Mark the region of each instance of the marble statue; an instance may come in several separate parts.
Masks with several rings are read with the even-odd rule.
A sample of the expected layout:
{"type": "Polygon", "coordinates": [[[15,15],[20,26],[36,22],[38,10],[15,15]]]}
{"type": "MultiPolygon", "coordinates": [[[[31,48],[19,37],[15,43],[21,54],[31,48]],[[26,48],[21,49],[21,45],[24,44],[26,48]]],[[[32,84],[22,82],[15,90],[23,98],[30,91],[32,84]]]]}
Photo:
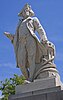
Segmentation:
{"type": "Polygon", "coordinates": [[[11,41],[14,47],[16,59],[17,67],[19,67],[21,70],[26,79],[26,80],[33,81],[36,79],[44,78],[53,76],[57,76],[58,74],[58,72],[54,63],[55,51],[55,47],[53,43],[49,42],[47,38],[46,33],[37,17],[34,17],[35,14],[34,13],[29,4],[26,4],[18,15],[20,17],[19,22],[17,26],[16,31],[14,35],[7,32],[4,32],[4,33],[11,41]],[[38,37],[35,33],[35,31],[37,31],[40,37],[40,40],[38,37]]]}

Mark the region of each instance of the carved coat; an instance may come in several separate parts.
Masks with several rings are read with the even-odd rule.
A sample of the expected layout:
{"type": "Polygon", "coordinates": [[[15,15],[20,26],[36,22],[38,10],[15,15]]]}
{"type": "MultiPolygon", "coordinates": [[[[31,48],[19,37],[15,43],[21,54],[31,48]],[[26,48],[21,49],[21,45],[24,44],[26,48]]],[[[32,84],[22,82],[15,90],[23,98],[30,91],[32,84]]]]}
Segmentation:
{"type": "MultiPolygon", "coordinates": [[[[40,44],[40,42],[41,40],[46,41],[47,41],[46,33],[45,32],[42,26],[39,21],[36,17],[30,18],[32,17],[28,17],[28,18],[24,20],[28,20],[26,24],[27,27],[30,33],[36,41],[36,59],[35,63],[40,63],[40,59],[42,55],[43,51],[42,53],[42,49],[44,49],[43,52],[45,50],[43,45],[40,44]],[[35,33],[36,30],[39,34],[40,38],[40,41],[38,38],[35,33]]],[[[19,28],[21,27],[19,27],[21,23],[21,21],[20,21],[17,27],[16,32],[14,36],[14,42],[13,42],[16,55],[17,64],[18,66],[18,58],[17,57],[18,53],[19,39],[18,40],[19,36],[18,37],[19,33],[19,28]]]]}

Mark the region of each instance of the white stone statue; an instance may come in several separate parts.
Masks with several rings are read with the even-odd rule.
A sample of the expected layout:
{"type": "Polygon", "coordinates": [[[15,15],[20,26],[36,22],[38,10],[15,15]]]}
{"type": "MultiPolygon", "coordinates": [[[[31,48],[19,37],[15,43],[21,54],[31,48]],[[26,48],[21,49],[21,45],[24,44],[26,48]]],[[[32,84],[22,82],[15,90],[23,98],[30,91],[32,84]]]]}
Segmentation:
{"type": "Polygon", "coordinates": [[[27,3],[18,15],[20,17],[19,22],[17,27],[16,32],[14,35],[7,32],[4,32],[5,35],[10,39],[13,44],[15,52],[16,58],[17,68],[18,66],[21,70],[26,79],[32,81],[35,79],[43,78],[48,77],[54,75],[58,74],[57,73],[56,67],[53,62],[55,54],[55,49],[54,45],[50,42],[48,40],[45,32],[37,17],[33,17],[34,15],[34,13],[31,8],[27,3]],[[37,31],[40,37],[40,40],[35,33],[35,31],[37,31]]]}

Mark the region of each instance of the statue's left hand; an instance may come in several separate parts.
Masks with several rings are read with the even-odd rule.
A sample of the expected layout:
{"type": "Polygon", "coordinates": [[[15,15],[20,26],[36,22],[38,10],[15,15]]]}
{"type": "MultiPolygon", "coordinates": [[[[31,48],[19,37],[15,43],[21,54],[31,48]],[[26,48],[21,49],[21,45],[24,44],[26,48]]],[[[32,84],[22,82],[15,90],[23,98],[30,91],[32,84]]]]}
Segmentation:
{"type": "Polygon", "coordinates": [[[41,40],[40,43],[43,44],[47,44],[47,40],[45,41],[41,40]]]}

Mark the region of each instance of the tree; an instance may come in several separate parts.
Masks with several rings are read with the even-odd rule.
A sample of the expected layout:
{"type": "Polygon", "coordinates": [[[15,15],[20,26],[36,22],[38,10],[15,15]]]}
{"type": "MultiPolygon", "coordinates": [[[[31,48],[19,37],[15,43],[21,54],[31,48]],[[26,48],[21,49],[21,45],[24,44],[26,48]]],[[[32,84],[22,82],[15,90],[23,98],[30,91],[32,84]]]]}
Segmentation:
{"type": "Polygon", "coordinates": [[[15,86],[19,85],[24,84],[25,79],[24,76],[19,76],[15,74],[14,73],[14,77],[9,79],[6,78],[4,81],[0,81],[0,90],[2,91],[2,95],[3,95],[5,96],[1,99],[4,100],[8,100],[9,95],[11,95],[15,94],[15,86]]]}

